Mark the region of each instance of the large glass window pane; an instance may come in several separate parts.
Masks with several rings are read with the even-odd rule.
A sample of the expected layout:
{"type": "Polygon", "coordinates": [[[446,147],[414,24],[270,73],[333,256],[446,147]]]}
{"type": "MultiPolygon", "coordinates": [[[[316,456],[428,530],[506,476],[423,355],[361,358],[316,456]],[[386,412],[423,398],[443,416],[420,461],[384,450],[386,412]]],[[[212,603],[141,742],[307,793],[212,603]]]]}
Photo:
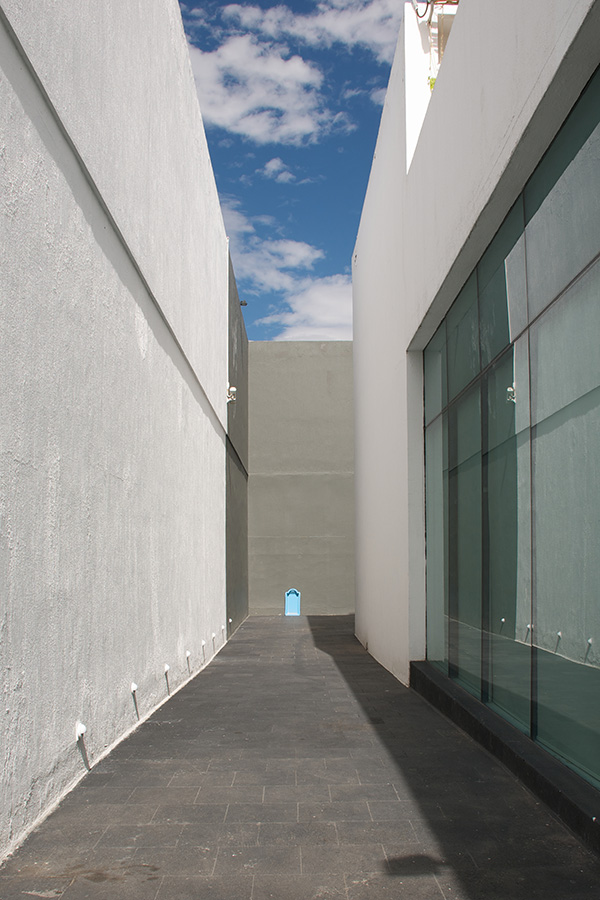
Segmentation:
{"type": "Polygon", "coordinates": [[[513,350],[514,356],[515,396],[515,420],[517,467],[517,596],[515,640],[530,646],[532,639],[531,628],[532,620],[531,597],[531,456],[529,370],[529,335],[526,333],[515,342],[513,350]]]}
{"type": "Polygon", "coordinates": [[[594,77],[528,183],[524,192],[526,220],[527,268],[530,315],[534,319],[600,251],[600,204],[598,200],[598,183],[600,167],[600,71],[594,77]]]}
{"type": "Polygon", "coordinates": [[[600,205],[598,201],[600,162],[600,73],[599,69],[446,316],[446,359],[443,348],[443,324],[425,352],[427,523],[428,658],[503,715],[600,788],[600,432],[600,205]]]}
{"type": "MultiPolygon", "coordinates": [[[[509,320],[507,270],[506,263],[507,259],[522,235],[524,228],[522,206],[520,199],[510,211],[477,267],[477,280],[480,304],[479,315],[480,321],[481,358],[482,366],[486,365],[502,351],[509,343],[509,320]]],[[[525,296],[523,290],[519,296],[518,287],[517,257],[513,256],[511,261],[512,265],[510,272],[513,295],[513,317],[519,313],[515,308],[518,299],[524,302],[525,296]]]]}
{"type": "Polygon", "coordinates": [[[447,315],[447,353],[448,375],[448,392],[449,400],[453,398],[480,372],[476,274],[472,273],[447,315]]]}
{"type": "Polygon", "coordinates": [[[426,579],[427,601],[427,657],[429,661],[441,668],[447,673],[447,537],[447,487],[446,416],[437,418],[426,430],[426,540],[427,556],[426,579]]]}
{"type": "Polygon", "coordinates": [[[518,542],[517,445],[515,425],[516,398],[513,392],[513,354],[511,350],[488,372],[483,389],[487,399],[486,446],[483,458],[484,533],[483,541],[484,604],[487,604],[488,670],[488,701],[524,730],[528,730],[530,714],[530,650],[517,633],[517,582],[518,542]]]}
{"type": "Polygon", "coordinates": [[[426,425],[440,413],[447,403],[446,374],[446,324],[445,319],[424,351],[425,414],[426,425]]]}
{"type": "Polygon", "coordinates": [[[537,739],[593,779],[600,781],[600,653],[600,594],[600,341],[600,265],[596,265],[532,326],[530,334],[533,424],[532,443],[534,554],[534,636],[537,666],[537,739]]]}
{"type": "Polygon", "coordinates": [[[481,689],[481,498],[481,431],[480,390],[478,384],[450,407],[448,414],[448,456],[449,460],[448,483],[448,581],[449,589],[448,604],[449,612],[448,635],[449,670],[469,690],[479,696],[481,689]]]}

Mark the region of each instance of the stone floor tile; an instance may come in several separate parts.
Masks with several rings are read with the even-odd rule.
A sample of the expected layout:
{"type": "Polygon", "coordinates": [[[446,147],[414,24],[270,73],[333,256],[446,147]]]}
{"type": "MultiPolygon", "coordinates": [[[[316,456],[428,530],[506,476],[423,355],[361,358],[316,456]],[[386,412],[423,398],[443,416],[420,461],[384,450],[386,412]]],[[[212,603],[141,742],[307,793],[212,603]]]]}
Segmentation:
{"type": "Polygon", "coordinates": [[[263,876],[257,875],[254,880],[254,888],[251,900],[346,900],[346,891],[343,877],[323,875],[313,876],[267,875],[263,876]]]}
{"type": "Polygon", "coordinates": [[[301,874],[301,860],[299,847],[284,847],[260,846],[251,848],[243,847],[239,848],[227,847],[220,848],[217,858],[214,872],[215,876],[231,875],[282,874],[301,874]]]}
{"type": "MultiPolygon", "coordinates": [[[[95,830],[99,828],[103,829],[110,824],[130,824],[145,825],[151,822],[158,808],[156,804],[114,803],[97,803],[78,813],[77,820],[71,826],[81,837],[82,829],[86,826],[95,830]]],[[[60,810],[56,818],[60,819],[60,810]]]]}
{"type": "MultiPolygon", "coordinates": [[[[217,850],[220,845],[229,845],[238,847],[255,846],[259,843],[258,838],[260,825],[253,823],[243,823],[239,824],[220,825],[200,824],[190,824],[184,826],[177,845],[180,850],[189,847],[202,847],[206,849],[217,850]]],[[[280,828],[284,826],[275,826],[280,828]]]]}
{"type": "Polygon", "coordinates": [[[252,876],[193,877],[169,876],[163,878],[156,900],[251,900],[253,880],[252,876]]]}
{"type": "Polygon", "coordinates": [[[151,848],[143,848],[137,851],[133,859],[133,866],[151,869],[160,875],[175,874],[192,877],[203,875],[212,875],[213,873],[218,850],[210,848],[185,846],[174,848],[163,847],[151,848]]]}
{"type": "Polygon", "coordinates": [[[362,800],[354,801],[339,801],[327,803],[318,803],[302,802],[298,804],[298,821],[303,822],[319,821],[332,822],[348,822],[352,821],[367,822],[372,821],[367,802],[362,800]]]}
{"type": "MultiPolygon", "coordinates": [[[[420,878],[412,878],[402,879],[387,875],[347,876],[346,883],[348,900],[451,900],[458,900],[454,894],[445,895],[442,891],[438,882],[434,876],[424,876],[420,878]]],[[[503,900],[510,900],[511,895],[507,894],[503,900]]]]}
{"type": "Polygon", "coordinates": [[[84,876],[76,878],[65,891],[62,895],[63,900],[113,900],[117,897],[121,900],[155,900],[161,880],[158,876],[149,874],[138,876],[132,875],[114,880],[110,879],[104,880],[90,880],[84,876]]]}
{"type": "Polygon", "coordinates": [[[409,820],[412,815],[418,814],[419,809],[418,805],[413,801],[405,801],[397,799],[393,801],[368,800],[368,805],[373,821],[386,821],[403,822],[409,820]]]}
{"type": "Polygon", "coordinates": [[[410,821],[400,823],[396,822],[357,822],[339,821],[335,824],[340,844],[357,844],[362,842],[375,843],[396,843],[400,841],[408,843],[419,843],[419,840],[410,821]]]}
{"type": "Polygon", "coordinates": [[[107,825],[102,822],[78,822],[74,823],[69,820],[62,820],[62,823],[51,831],[41,826],[32,832],[20,849],[18,854],[10,859],[14,862],[27,859],[41,859],[49,852],[53,851],[57,843],[61,846],[73,848],[74,852],[84,853],[92,850],[105,832],[107,825]]]}
{"type": "Polygon", "coordinates": [[[367,801],[382,801],[395,802],[399,799],[393,783],[387,782],[381,783],[363,784],[331,784],[329,788],[332,801],[363,799],[367,801]]]}
{"type": "Polygon", "coordinates": [[[360,843],[355,845],[347,844],[339,846],[302,846],[302,874],[375,874],[387,871],[387,860],[381,844],[360,843]]]}
{"type": "Polygon", "coordinates": [[[194,802],[197,804],[216,803],[227,804],[239,802],[254,802],[261,803],[263,800],[263,786],[259,784],[255,785],[247,784],[228,787],[207,784],[201,786],[197,794],[194,802]]]}
{"type": "Polygon", "coordinates": [[[156,810],[153,820],[153,824],[164,824],[168,825],[179,824],[185,825],[190,824],[220,824],[224,822],[228,807],[227,803],[201,804],[189,804],[167,804],[159,806],[156,810]]]}
{"type": "Polygon", "coordinates": [[[298,821],[297,802],[273,802],[271,803],[238,803],[229,805],[225,819],[226,823],[234,823],[255,822],[259,823],[272,822],[288,823],[298,821]]]}
{"type": "Polygon", "coordinates": [[[141,825],[117,824],[108,826],[95,846],[99,848],[122,848],[133,849],[148,847],[176,847],[182,828],[181,824],[172,824],[158,823],[160,824],[141,825]]]}
{"type": "Polygon", "coordinates": [[[258,845],[285,846],[303,846],[318,844],[337,845],[338,841],[336,828],[334,823],[313,822],[309,823],[295,823],[291,824],[271,823],[261,824],[258,837],[258,845]]]}
{"type": "Polygon", "coordinates": [[[398,778],[400,771],[398,767],[389,763],[387,765],[379,764],[374,764],[357,760],[356,771],[358,778],[358,782],[362,784],[390,783],[395,783],[398,778]]]}
{"type": "Polygon", "coordinates": [[[11,876],[0,878],[0,900],[29,900],[33,898],[60,898],[74,879],[70,877],[46,877],[38,878],[30,877],[11,876]]]}
{"type": "Polygon", "coordinates": [[[562,867],[538,867],[534,865],[515,868],[509,865],[502,870],[473,869],[455,870],[451,868],[437,876],[444,895],[456,900],[506,900],[507,895],[511,900],[592,900],[598,896],[598,880],[590,876],[589,872],[582,872],[572,868],[569,872],[562,867]]]}
{"type": "MultiPolygon", "coordinates": [[[[273,779],[268,778],[266,771],[251,770],[240,767],[234,774],[233,786],[248,785],[259,785],[263,786],[281,783],[273,779]]],[[[289,778],[287,783],[295,784],[295,779],[293,773],[290,780],[289,778]]]]}
{"type": "MultiPolygon", "coordinates": [[[[166,784],[163,786],[135,787],[127,799],[127,802],[139,805],[156,804],[154,805],[165,804],[190,803],[190,789],[187,787],[171,787],[166,784]]],[[[107,802],[98,798],[98,802],[107,802]]]]}
{"type": "Polygon", "coordinates": [[[198,791],[202,786],[221,787],[232,787],[234,780],[235,772],[213,772],[201,773],[193,771],[173,774],[168,783],[168,788],[176,788],[183,787],[189,790],[194,788],[198,791]]]}
{"type": "Polygon", "coordinates": [[[31,878],[42,878],[55,877],[72,878],[84,871],[96,871],[112,866],[120,868],[129,864],[132,860],[135,853],[134,849],[112,848],[105,851],[95,850],[80,850],[76,845],[63,843],[58,839],[55,843],[35,852],[28,851],[24,848],[6,861],[0,871],[0,884],[4,876],[15,876],[31,878]]]}
{"type": "MultiPolygon", "coordinates": [[[[347,746],[340,746],[337,741],[333,743],[330,743],[326,749],[327,756],[333,758],[338,759],[344,757],[351,760],[351,749],[347,746]]],[[[308,759],[312,757],[323,757],[323,747],[321,746],[312,748],[306,746],[297,749],[298,756],[304,756],[304,758],[308,759]]]]}
{"type": "Polygon", "coordinates": [[[267,785],[264,790],[264,798],[265,802],[303,801],[330,802],[330,792],[329,785],[325,783],[318,784],[282,785],[267,785]]]}
{"type": "Polygon", "coordinates": [[[127,801],[132,794],[134,789],[133,785],[126,787],[103,787],[91,790],[78,790],[79,784],[63,801],[60,805],[71,810],[82,810],[87,807],[101,803],[122,803],[127,801]]]}

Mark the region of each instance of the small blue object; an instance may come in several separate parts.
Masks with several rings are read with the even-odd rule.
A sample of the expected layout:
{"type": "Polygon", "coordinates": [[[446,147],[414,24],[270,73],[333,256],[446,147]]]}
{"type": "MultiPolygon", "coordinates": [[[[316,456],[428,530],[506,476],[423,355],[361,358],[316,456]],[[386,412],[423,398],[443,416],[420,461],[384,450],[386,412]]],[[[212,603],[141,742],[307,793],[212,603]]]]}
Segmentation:
{"type": "Polygon", "coordinates": [[[285,595],[285,616],[300,616],[300,611],[301,593],[295,589],[289,589],[285,595]]]}

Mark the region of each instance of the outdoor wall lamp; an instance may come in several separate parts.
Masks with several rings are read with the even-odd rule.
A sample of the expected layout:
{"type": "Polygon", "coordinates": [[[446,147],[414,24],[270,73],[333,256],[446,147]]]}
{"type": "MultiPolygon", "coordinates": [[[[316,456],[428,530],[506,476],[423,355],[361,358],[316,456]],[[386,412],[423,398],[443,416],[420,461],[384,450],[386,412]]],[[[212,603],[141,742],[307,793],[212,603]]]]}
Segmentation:
{"type": "Polygon", "coordinates": [[[227,403],[231,402],[235,402],[237,393],[237,388],[228,384],[227,395],[227,403]]]}

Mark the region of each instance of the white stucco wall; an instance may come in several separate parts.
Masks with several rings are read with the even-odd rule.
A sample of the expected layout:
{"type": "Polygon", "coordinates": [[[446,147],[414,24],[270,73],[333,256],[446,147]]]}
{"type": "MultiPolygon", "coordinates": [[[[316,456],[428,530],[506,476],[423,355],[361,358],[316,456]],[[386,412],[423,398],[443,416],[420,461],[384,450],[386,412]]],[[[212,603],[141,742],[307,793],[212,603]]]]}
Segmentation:
{"type": "Polygon", "coordinates": [[[494,0],[461,0],[434,90],[408,168],[406,156],[407,134],[415,130],[415,102],[405,100],[408,61],[419,55],[411,42],[419,38],[411,2],[407,0],[399,39],[358,234],[353,264],[357,525],[357,635],[375,657],[403,681],[408,682],[410,660],[423,658],[425,651],[422,395],[422,351],[600,60],[597,40],[600,24],[600,4],[595,0],[581,0],[566,7],[562,0],[534,0],[526,4],[499,4],[494,0]]]}
{"type": "Polygon", "coordinates": [[[227,381],[227,245],[176,0],[112,3],[43,2],[33,5],[2,0],[0,19],[0,384],[0,656],[3,698],[1,723],[0,859],[86,770],[75,740],[75,721],[86,724],[85,749],[91,764],[138,722],[130,688],[136,682],[139,714],[144,717],[222,647],[225,622],[225,397],[227,381]],[[9,35],[12,26],[35,72],[9,35]]]}
{"type": "Polygon", "coordinates": [[[3,0],[1,4],[24,49],[151,288],[183,346],[221,420],[225,421],[226,403],[222,375],[228,337],[222,326],[223,309],[209,300],[211,290],[226,290],[227,272],[223,244],[224,230],[178,3],[174,0],[112,0],[100,3],[90,0],[39,0],[34,5],[17,0],[3,0]]]}

